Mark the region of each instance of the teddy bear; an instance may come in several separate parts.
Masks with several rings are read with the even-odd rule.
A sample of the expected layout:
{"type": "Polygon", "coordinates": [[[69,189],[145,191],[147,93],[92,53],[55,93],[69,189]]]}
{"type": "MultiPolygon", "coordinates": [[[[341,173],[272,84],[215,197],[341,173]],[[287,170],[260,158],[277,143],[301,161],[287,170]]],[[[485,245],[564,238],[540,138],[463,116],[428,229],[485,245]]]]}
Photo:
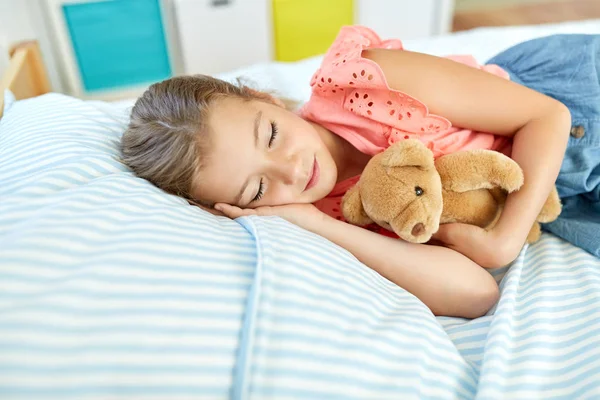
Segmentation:
{"type": "MultiPolygon", "coordinates": [[[[356,185],[346,192],[342,201],[342,212],[348,223],[364,226],[374,223],[393,232],[405,241],[416,243],[427,243],[442,224],[457,222],[476,225],[485,229],[491,229],[497,221],[508,193],[514,192],[522,186],[524,178],[521,168],[515,161],[501,153],[489,150],[470,150],[453,153],[434,159],[433,154],[423,143],[415,139],[409,139],[396,143],[370,160],[356,185]]],[[[538,240],[541,234],[540,224],[554,221],[561,212],[561,203],[555,186],[546,201],[527,237],[527,244],[538,240]]]]}

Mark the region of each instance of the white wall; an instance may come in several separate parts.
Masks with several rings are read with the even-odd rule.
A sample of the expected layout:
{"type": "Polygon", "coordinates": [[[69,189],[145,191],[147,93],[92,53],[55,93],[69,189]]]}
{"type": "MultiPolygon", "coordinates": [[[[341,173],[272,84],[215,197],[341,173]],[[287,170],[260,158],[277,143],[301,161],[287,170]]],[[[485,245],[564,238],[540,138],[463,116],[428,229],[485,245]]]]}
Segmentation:
{"type": "Polygon", "coordinates": [[[0,0],[0,37],[4,37],[9,43],[22,40],[30,39],[34,39],[36,35],[31,22],[29,14],[28,0],[0,0]]]}
{"type": "Polygon", "coordinates": [[[383,38],[391,38],[408,39],[419,38],[446,33],[450,30],[451,19],[454,8],[454,0],[355,0],[355,19],[356,23],[367,26],[373,29],[383,38]]]}
{"type": "Polygon", "coordinates": [[[9,44],[25,40],[36,40],[39,42],[47,71],[54,91],[61,91],[63,87],[61,78],[52,50],[52,43],[47,33],[46,19],[42,0],[0,0],[0,44],[4,40],[9,44]]]}

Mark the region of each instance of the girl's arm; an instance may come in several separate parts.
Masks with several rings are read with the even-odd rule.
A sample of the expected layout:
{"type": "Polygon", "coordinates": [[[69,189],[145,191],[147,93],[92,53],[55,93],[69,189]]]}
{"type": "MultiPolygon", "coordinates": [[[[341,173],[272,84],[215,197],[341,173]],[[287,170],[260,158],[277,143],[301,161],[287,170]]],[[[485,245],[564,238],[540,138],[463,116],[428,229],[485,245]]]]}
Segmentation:
{"type": "Polygon", "coordinates": [[[217,204],[215,208],[231,218],[249,215],[277,215],[295,224],[324,237],[351,252],[357,259],[389,280],[415,295],[437,315],[473,318],[483,315],[495,304],[499,296],[497,284],[489,273],[461,254],[445,247],[414,244],[391,238],[337,220],[324,214],[311,204],[298,204],[250,209],[243,209],[225,204],[217,204]]]}
{"type": "Polygon", "coordinates": [[[512,157],[521,167],[524,173],[525,183],[519,191],[509,195],[503,212],[496,226],[489,233],[474,227],[457,225],[455,229],[441,229],[437,238],[484,267],[498,267],[507,264],[516,258],[558,175],[568,140],[571,122],[569,110],[560,102],[522,86],[477,69],[446,59],[414,52],[380,49],[363,51],[363,56],[377,62],[382,69],[390,86],[418,99],[427,105],[431,113],[443,116],[450,120],[454,126],[506,136],[514,136],[512,157]]]}
{"type": "Polygon", "coordinates": [[[490,274],[464,255],[445,247],[411,243],[385,236],[360,227],[342,222],[327,216],[323,219],[323,223],[314,227],[313,231],[351,252],[357,259],[389,280],[413,294],[432,310],[435,315],[475,318],[483,315],[497,302],[499,295],[497,284],[490,274]]]}

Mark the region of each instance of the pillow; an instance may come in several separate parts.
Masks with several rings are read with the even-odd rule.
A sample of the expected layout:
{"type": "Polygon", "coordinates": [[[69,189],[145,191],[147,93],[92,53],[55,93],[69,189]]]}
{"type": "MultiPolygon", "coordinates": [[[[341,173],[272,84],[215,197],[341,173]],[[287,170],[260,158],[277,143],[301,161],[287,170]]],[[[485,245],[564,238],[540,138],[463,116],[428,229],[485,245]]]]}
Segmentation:
{"type": "Polygon", "coordinates": [[[127,118],[106,103],[86,102],[54,93],[14,103],[7,93],[7,105],[0,130],[0,398],[29,399],[38,397],[67,399],[160,398],[324,398],[473,397],[478,375],[459,353],[428,309],[419,300],[358,262],[351,254],[322,238],[276,218],[244,218],[234,221],[210,214],[135,177],[118,159],[118,143],[127,118]]]}
{"type": "Polygon", "coordinates": [[[30,398],[40,396],[73,398],[163,394],[168,398],[185,388],[190,393],[211,393],[218,397],[226,397],[231,385],[238,339],[256,258],[253,237],[238,223],[203,212],[137,178],[118,161],[118,142],[124,126],[121,121],[82,101],[56,94],[48,94],[37,98],[11,103],[0,123],[0,271],[0,366],[0,397],[30,398]]]}

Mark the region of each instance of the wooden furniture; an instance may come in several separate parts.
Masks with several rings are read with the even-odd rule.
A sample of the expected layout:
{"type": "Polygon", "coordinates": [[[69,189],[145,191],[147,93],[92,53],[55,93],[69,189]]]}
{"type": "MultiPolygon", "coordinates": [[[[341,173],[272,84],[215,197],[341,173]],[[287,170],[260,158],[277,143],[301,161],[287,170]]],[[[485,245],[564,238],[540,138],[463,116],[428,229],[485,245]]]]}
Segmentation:
{"type": "Polygon", "coordinates": [[[518,4],[514,1],[507,4],[498,3],[487,7],[475,7],[471,9],[458,9],[454,15],[453,31],[459,31],[472,29],[485,26],[498,26],[533,25],[600,18],[600,2],[596,0],[548,0],[546,1],[526,2],[522,4],[518,4]]]}
{"type": "Polygon", "coordinates": [[[41,54],[38,43],[34,41],[30,41],[17,44],[10,49],[10,62],[8,67],[0,81],[0,118],[2,117],[4,106],[4,90],[8,89],[14,94],[17,99],[23,99],[40,95],[50,91],[50,85],[41,54]]]}

